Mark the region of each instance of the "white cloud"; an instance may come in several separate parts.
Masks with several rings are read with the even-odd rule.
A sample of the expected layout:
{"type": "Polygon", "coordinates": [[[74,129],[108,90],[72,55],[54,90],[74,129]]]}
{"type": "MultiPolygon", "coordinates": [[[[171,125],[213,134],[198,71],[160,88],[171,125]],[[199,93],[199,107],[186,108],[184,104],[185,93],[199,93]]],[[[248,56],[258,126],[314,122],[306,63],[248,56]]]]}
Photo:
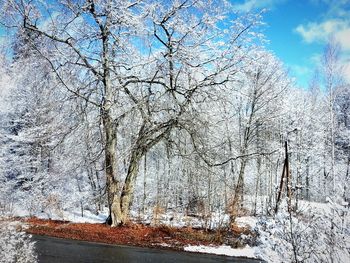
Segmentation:
{"type": "Polygon", "coordinates": [[[329,37],[333,36],[336,41],[341,45],[342,49],[346,50],[350,50],[350,21],[346,20],[336,19],[330,19],[320,23],[316,23],[312,22],[305,25],[300,25],[295,28],[295,32],[301,35],[304,41],[308,43],[320,42],[324,42],[328,41],[329,37]]]}
{"type": "Polygon", "coordinates": [[[302,36],[303,40],[307,43],[313,43],[315,42],[324,43],[328,41],[330,37],[333,37],[341,46],[343,50],[350,50],[350,21],[349,17],[350,7],[349,0],[308,0],[313,4],[318,6],[320,5],[326,10],[322,15],[322,21],[318,22],[310,22],[306,24],[300,24],[293,30],[302,36]]]}
{"type": "Polygon", "coordinates": [[[320,65],[322,60],[322,55],[318,53],[314,53],[313,56],[312,54],[309,60],[312,65],[320,65]]]}
{"type": "Polygon", "coordinates": [[[298,85],[301,87],[305,87],[307,86],[307,82],[309,78],[309,77],[312,73],[311,67],[301,65],[293,64],[292,64],[287,65],[287,66],[289,70],[290,76],[292,76],[297,85],[298,85]]]}
{"type": "Polygon", "coordinates": [[[272,8],[276,5],[282,3],[286,1],[284,0],[246,0],[239,4],[234,4],[234,8],[239,11],[246,12],[250,11],[255,9],[272,8]]]}
{"type": "Polygon", "coordinates": [[[346,52],[343,52],[342,57],[341,56],[339,63],[340,61],[342,75],[346,83],[350,84],[350,51],[346,52]]]}
{"type": "Polygon", "coordinates": [[[295,75],[298,76],[306,76],[312,73],[310,68],[306,66],[295,65],[291,65],[290,68],[295,75]]]}
{"type": "Polygon", "coordinates": [[[296,27],[295,31],[300,34],[307,43],[310,43],[318,41],[322,41],[326,40],[329,36],[331,34],[337,30],[341,25],[342,27],[342,22],[337,20],[329,20],[319,24],[317,23],[309,23],[305,25],[300,25],[296,27]]]}
{"type": "Polygon", "coordinates": [[[344,74],[343,73],[344,79],[348,82],[346,83],[350,83],[350,62],[346,63],[345,63],[343,67],[343,72],[344,74]]]}
{"type": "Polygon", "coordinates": [[[340,31],[335,33],[335,38],[341,45],[344,50],[350,50],[350,25],[349,27],[344,29],[340,31]]]}
{"type": "Polygon", "coordinates": [[[327,6],[327,10],[325,14],[323,14],[327,17],[335,17],[333,16],[342,17],[347,17],[348,15],[349,4],[349,0],[309,0],[312,4],[317,5],[325,5],[327,6]]]}

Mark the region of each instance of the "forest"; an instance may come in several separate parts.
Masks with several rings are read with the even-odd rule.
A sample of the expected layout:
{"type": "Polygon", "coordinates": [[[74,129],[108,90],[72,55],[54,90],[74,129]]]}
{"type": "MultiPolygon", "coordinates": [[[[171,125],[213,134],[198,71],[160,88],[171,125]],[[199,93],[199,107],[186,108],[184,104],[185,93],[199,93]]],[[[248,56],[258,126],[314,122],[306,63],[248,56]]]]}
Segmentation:
{"type": "MultiPolygon", "coordinates": [[[[264,12],[236,13],[226,1],[184,0],[76,0],[25,1],[1,0],[1,24],[8,32],[8,39],[1,49],[0,65],[0,217],[27,216],[66,220],[76,217],[101,217],[113,228],[133,222],[199,227],[205,229],[227,228],[247,218],[253,218],[259,237],[260,257],[269,262],[317,262],[348,262],[350,255],[349,185],[350,173],[350,85],[343,77],[339,43],[330,38],[308,88],[299,88],[285,66],[275,54],[266,48],[267,39],[264,35],[264,12]]],[[[0,219],[0,244],[7,243],[4,228],[12,232],[13,226],[0,219]]],[[[24,248],[30,250],[28,243],[24,248]]]]}

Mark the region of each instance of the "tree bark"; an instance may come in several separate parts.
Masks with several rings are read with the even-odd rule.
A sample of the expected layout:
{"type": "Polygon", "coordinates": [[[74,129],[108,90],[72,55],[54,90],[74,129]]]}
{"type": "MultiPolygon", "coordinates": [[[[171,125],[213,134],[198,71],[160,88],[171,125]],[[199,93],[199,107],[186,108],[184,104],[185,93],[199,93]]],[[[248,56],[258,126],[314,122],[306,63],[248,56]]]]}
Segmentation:
{"type": "Polygon", "coordinates": [[[238,179],[237,184],[235,188],[234,198],[231,207],[231,211],[230,220],[232,223],[234,222],[239,210],[240,210],[243,203],[244,185],[244,178],[245,168],[248,160],[246,158],[242,158],[241,161],[240,165],[240,169],[238,179]]]}
{"type": "Polygon", "coordinates": [[[105,111],[103,115],[103,123],[105,135],[105,163],[106,183],[107,197],[109,209],[109,217],[111,221],[111,226],[116,226],[122,223],[121,219],[120,202],[118,194],[119,190],[119,182],[117,179],[116,156],[116,133],[112,119],[109,115],[109,111],[105,111]]]}
{"type": "Polygon", "coordinates": [[[121,223],[123,224],[127,223],[128,219],[129,210],[132,203],[134,189],[136,178],[138,174],[140,161],[143,156],[143,152],[139,149],[135,149],[132,154],[127,174],[123,188],[121,193],[120,200],[121,218],[121,223]]]}

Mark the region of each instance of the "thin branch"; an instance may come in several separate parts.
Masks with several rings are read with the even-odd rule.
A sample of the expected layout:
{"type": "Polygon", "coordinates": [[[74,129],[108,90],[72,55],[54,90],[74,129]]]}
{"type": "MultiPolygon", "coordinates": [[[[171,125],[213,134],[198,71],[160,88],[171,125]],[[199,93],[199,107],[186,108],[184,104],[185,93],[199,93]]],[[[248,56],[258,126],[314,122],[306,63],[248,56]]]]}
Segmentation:
{"type": "Polygon", "coordinates": [[[65,82],[62,78],[57,70],[54,65],[52,61],[48,58],[38,49],[34,46],[35,50],[47,61],[58,79],[65,88],[70,92],[76,96],[97,107],[100,107],[100,104],[97,103],[88,99],[88,98],[82,95],[78,92],[70,88],[65,82]]]}
{"type": "Polygon", "coordinates": [[[79,57],[84,63],[87,68],[90,69],[95,76],[102,80],[102,76],[101,73],[96,70],[89,62],[86,56],[85,56],[73,45],[72,40],[71,38],[63,39],[53,35],[51,35],[45,32],[40,30],[35,26],[27,23],[27,19],[28,18],[24,17],[24,28],[37,33],[57,42],[64,44],[70,47],[79,57]]]}

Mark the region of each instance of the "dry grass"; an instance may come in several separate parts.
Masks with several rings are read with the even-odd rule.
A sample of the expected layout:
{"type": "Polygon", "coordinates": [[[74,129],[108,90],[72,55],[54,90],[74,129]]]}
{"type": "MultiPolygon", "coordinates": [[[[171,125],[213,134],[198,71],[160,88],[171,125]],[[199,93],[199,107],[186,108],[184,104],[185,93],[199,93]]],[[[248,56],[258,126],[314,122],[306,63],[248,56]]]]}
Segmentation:
{"type": "MultiPolygon", "coordinates": [[[[29,226],[27,232],[32,234],[53,236],[56,237],[105,243],[114,244],[132,245],[146,247],[162,247],[166,244],[173,249],[181,249],[187,245],[207,245],[211,244],[218,245],[225,243],[231,238],[236,239],[242,234],[248,235],[252,232],[245,228],[236,227],[231,230],[225,229],[214,231],[207,231],[203,229],[185,228],[177,228],[164,225],[156,226],[149,226],[141,224],[130,223],[124,226],[112,228],[105,224],[73,223],[65,221],[51,220],[46,220],[34,218],[25,219],[29,226]]],[[[230,244],[235,244],[234,240],[231,240],[230,244]]]]}

